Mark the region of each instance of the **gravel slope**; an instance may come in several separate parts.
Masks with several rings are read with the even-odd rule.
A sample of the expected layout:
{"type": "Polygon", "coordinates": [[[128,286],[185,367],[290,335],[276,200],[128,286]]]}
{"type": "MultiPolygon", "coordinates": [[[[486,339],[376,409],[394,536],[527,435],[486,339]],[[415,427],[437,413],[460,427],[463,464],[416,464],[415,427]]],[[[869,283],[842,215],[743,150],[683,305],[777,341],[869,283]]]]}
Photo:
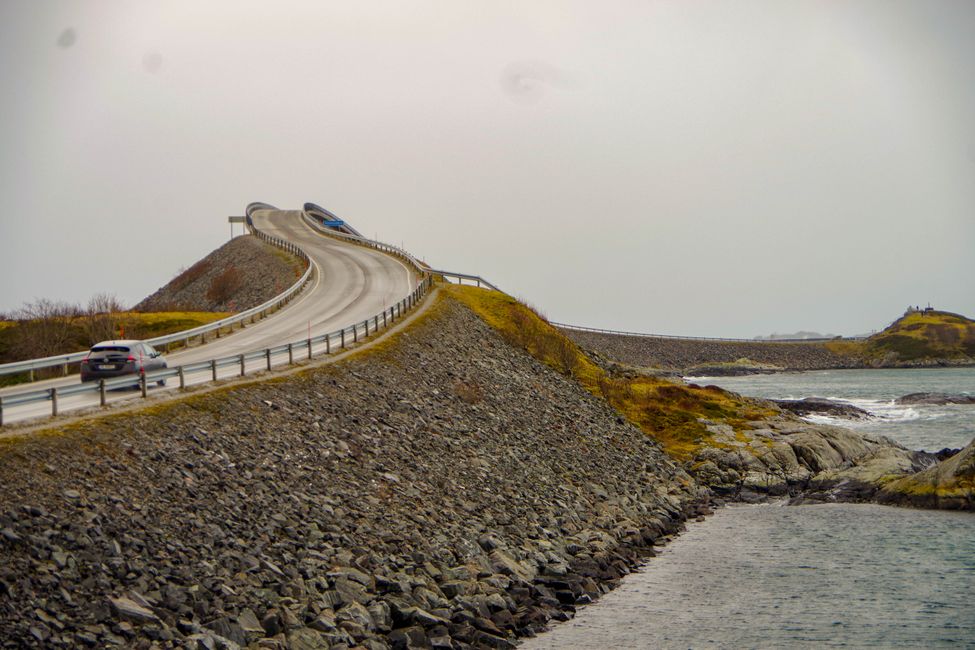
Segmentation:
{"type": "Polygon", "coordinates": [[[465,308],[446,300],[386,348],[325,368],[286,378],[193,397],[134,415],[104,418],[62,432],[2,443],[0,456],[0,647],[314,648],[339,647],[509,647],[516,636],[530,635],[608,589],[686,517],[702,513],[700,488],[647,437],[574,383],[510,346],[465,308]]]}
{"type": "Polygon", "coordinates": [[[293,284],[304,271],[304,263],[297,258],[250,235],[234,238],[193,265],[133,308],[137,312],[170,311],[195,311],[238,312],[257,306],[279,294],[293,284]]]}

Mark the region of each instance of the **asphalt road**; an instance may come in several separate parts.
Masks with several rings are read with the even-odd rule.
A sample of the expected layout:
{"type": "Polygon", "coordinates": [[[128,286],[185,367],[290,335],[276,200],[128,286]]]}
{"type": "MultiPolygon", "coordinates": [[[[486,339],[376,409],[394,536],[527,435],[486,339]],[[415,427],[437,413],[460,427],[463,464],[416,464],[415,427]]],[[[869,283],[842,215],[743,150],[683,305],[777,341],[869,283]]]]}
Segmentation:
{"type": "MultiPolygon", "coordinates": [[[[310,284],[288,306],[263,320],[203,345],[167,354],[166,359],[171,367],[258,350],[331,332],[371,317],[398,302],[416,288],[418,279],[409,267],[398,259],[366,247],[353,245],[318,233],[302,219],[300,211],[264,210],[251,215],[258,229],[296,244],[308,253],[315,270],[310,284]]],[[[51,402],[4,406],[3,420],[5,424],[51,414],[51,402]]],[[[75,375],[0,389],[0,396],[32,390],[77,385],[81,380],[75,375]]],[[[98,405],[99,399],[97,393],[60,397],[59,412],[98,405]]],[[[136,398],[132,391],[111,391],[109,402],[136,398]]],[[[187,384],[201,383],[211,379],[209,371],[186,377],[187,384]]],[[[239,367],[231,366],[220,369],[219,378],[239,375],[239,367]]],[[[152,391],[173,390],[174,379],[168,387],[152,387],[152,391]]],[[[272,360],[276,364],[287,362],[285,356],[272,360]]]]}

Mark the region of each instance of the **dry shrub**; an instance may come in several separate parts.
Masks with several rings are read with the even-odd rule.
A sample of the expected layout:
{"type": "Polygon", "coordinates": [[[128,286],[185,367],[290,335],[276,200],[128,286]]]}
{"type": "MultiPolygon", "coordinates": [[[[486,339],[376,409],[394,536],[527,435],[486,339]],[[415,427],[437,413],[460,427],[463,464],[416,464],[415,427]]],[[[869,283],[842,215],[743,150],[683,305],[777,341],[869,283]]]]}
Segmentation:
{"type": "Polygon", "coordinates": [[[208,290],[206,295],[208,299],[218,304],[222,304],[229,300],[243,284],[243,279],[241,274],[235,266],[231,265],[213,279],[208,290]]]}
{"type": "Polygon", "coordinates": [[[81,310],[76,306],[63,301],[55,301],[47,299],[40,299],[31,303],[27,303],[15,313],[17,321],[16,335],[12,347],[17,359],[26,359],[53,356],[61,353],[71,345],[77,333],[76,326],[81,316],[81,310]]]}
{"type": "Polygon", "coordinates": [[[120,338],[127,320],[123,315],[124,308],[114,294],[100,293],[90,298],[81,321],[81,327],[88,345],[92,345],[100,341],[120,338]]]}
{"type": "Polygon", "coordinates": [[[454,393],[463,401],[469,404],[476,404],[482,402],[484,398],[484,392],[480,385],[475,381],[455,380],[453,387],[454,393]]]}

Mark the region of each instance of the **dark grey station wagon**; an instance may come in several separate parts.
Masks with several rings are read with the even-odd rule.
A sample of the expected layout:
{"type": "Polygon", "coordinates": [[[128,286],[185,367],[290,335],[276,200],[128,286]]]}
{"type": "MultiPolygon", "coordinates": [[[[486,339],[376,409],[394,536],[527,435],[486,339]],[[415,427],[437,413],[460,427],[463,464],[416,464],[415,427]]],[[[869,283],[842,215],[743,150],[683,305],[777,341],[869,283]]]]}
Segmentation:
{"type": "MultiPolygon", "coordinates": [[[[131,374],[141,374],[168,367],[165,358],[149,344],[134,340],[112,340],[98,343],[91,348],[86,358],[81,361],[81,380],[85,382],[131,374]]],[[[158,385],[165,385],[165,379],[160,379],[158,385]]]]}

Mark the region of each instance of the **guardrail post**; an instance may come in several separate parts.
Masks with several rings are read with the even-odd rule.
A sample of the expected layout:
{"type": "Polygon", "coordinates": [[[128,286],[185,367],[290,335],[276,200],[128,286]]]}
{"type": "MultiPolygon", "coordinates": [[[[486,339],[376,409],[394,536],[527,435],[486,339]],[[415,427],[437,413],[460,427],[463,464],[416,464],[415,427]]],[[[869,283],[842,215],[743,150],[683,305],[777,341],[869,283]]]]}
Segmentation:
{"type": "Polygon", "coordinates": [[[271,369],[271,352],[270,348],[267,348],[266,350],[265,348],[266,367],[269,372],[271,369]]]}
{"type": "Polygon", "coordinates": [[[364,337],[368,339],[369,331],[369,325],[368,320],[367,318],[364,322],[364,326],[365,330],[364,337]]]}
{"type": "Polygon", "coordinates": [[[382,315],[383,317],[383,328],[387,328],[387,313],[385,309],[384,310],[382,315]]]}
{"type": "Polygon", "coordinates": [[[293,365],[294,364],[293,353],[293,345],[292,343],[288,343],[288,361],[289,365],[293,365]]]}
{"type": "Polygon", "coordinates": [[[308,337],[307,342],[307,357],[310,361],[312,358],[312,339],[308,337]]]}
{"type": "Polygon", "coordinates": [[[100,406],[105,407],[107,402],[106,393],[105,380],[100,378],[99,383],[99,390],[100,406]]]}
{"type": "Polygon", "coordinates": [[[217,363],[215,359],[210,361],[212,377],[212,381],[217,382],[217,363]]]}
{"type": "Polygon", "coordinates": [[[374,334],[378,329],[378,316],[377,314],[374,318],[374,334]]]}
{"type": "Polygon", "coordinates": [[[58,416],[58,402],[57,387],[49,389],[50,397],[52,404],[52,416],[58,416]]]}
{"type": "Polygon", "coordinates": [[[345,331],[343,328],[340,332],[341,338],[341,348],[344,349],[345,347],[345,331]]]}
{"type": "Polygon", "coordinates": [[[185,389],[185,376],[183,367],[179,365],[178,370],[179,386],[180,390],[185,389]]]}
{"type": "Polygon", "coordinates": [[[147,385],[146,376],[144,372],[140,374],[139,385],[142,397],[147,397],[147,385]]]}
{"type": "Polygon", "coordinates": [[[200,341],[201,345],[206,343],[206,334],[205,332],[201,332],[200,337],[200,341]]]}
{"type": "Polygon", "coordinates": [[[330,354],[331,353],[330,346],[330,334],[326,334],[325,337],[326,350],[326,354],[330,354]]]}
{"type": "Polygon", "coordinates": [[[352,328],[353,336],[353,342],[358,342],[357,324],[353,324],[352,328]]]}
{"type": "Polygon", "coordinates": [[[240,366],[240,375],[242,378],[245,374],[245,355],[241,353],[238,357],[240,366]]]}
{"type": "Polygon", "coordinates": [[[69,363],[65,362],[62,367],[62,375],[67,377],[68,373],[68,364],[69,363]]]}
{"type": "Polygon", "coordinates": [[[3,398],[4,397],[0,396],[0,427],[4,426],[3,425],[3,398]]]}
{"type": "Polygon", "coordinates": [[[34,370],[32,367],[29,371],[29,380],[30,382],[34,382],[35,379],[34,370]]]}

